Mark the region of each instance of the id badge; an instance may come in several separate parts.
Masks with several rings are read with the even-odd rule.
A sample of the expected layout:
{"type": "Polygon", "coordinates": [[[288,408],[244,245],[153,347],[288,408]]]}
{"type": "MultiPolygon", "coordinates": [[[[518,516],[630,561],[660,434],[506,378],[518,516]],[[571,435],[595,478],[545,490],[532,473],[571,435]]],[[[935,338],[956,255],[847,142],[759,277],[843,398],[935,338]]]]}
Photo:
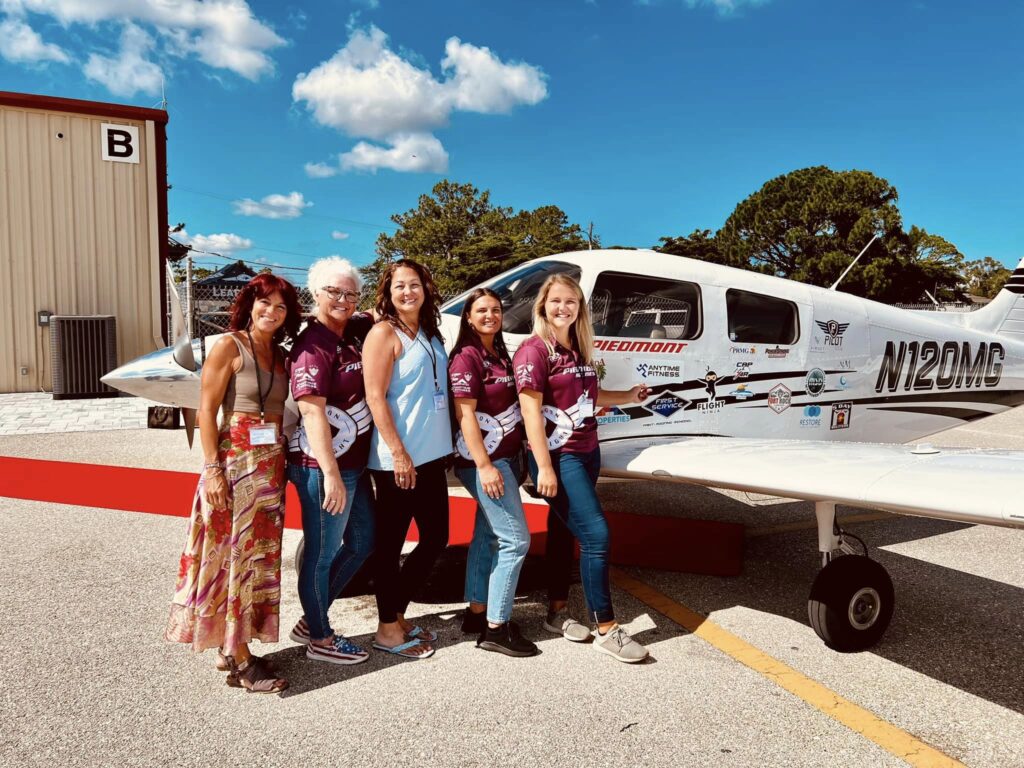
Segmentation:
{"type": "Polygon", "coordinates": [[[433,396],[434,404],[434,409],[438,412],[445,411],[447,407],[447,398],[445,394],[441,392],[435,392],[433,396]]]}
{"type": "Polygon", "coordinates": [[[264,424],[252,425],[249,429],[249,440],[250,444],[255,446],[264,445],[275,445],[278,441],[278,432],[276,423],[266,423],[264,424]]]}
{"type": "Polygon", "coordinates": [[[584,396],[579,403],[579,413],[582,418],[590,418],[594,416],[594,404],[592,400],[584,396]]]}

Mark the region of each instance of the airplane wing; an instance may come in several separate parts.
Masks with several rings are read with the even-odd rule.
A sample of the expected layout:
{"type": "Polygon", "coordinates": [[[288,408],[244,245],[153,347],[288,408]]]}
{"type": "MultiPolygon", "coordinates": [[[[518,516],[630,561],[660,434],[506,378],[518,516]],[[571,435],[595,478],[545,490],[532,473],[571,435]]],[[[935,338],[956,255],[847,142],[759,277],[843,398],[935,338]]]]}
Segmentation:
{"type": "Polygon", "coordinates": [[[1024,498],[1020,478],[1024,476],[1024,451],[938,448],[883,444],[745,438],[675,437],[671,438],[630,438],[601,442],[602,473],[609,476],[666,480],[816,501],[826,501],[926,517],[1024,528],[1024,498]]]}

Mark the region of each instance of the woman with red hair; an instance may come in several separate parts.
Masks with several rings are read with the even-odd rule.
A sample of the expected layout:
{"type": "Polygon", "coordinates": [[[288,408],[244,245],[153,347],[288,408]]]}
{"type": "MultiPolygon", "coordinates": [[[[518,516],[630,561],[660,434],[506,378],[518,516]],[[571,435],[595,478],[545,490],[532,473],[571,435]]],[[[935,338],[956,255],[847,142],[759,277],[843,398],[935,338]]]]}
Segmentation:
{"type": "Polygon", "coordinates": [[[171,641],[189,643],[196,652],[219,647],[218,668],[229,670],[228,685],[273,694],[287,688],[287,681],[276,676],[266,662],[250,653],[250,641],[278,642],[279,627],[281,541],[284,511],[284,451],[281,427],[288,384],[280,342],[297,337],[301,311],[295,289],[289,282],[270,273],[255,276],[240,292],[231,307],[229,330],[212,348],[202,367],[201,402],[197,417],[205,463],[195,495],[165,638],[171,641]],[[218,426],[218,410],[223,412],[218,426]]]}

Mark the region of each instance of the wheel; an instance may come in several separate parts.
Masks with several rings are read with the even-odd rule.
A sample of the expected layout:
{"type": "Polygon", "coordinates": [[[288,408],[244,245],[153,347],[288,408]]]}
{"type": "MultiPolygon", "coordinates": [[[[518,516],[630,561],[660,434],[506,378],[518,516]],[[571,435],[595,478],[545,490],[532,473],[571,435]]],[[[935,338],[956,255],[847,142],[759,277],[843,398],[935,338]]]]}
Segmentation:
{"type": "Polygon", "coordinates": [[[877,643],[887,628],[894,613],[895,595],[892,581],[883,566],[865,556],[847,554],[832,561],[820,571],[812,586],[808,606],[810,624],[818,636],[832,649],[842,652],[854,652],[866,649],[877,643]]]}
{"type": "Polygon", "coordinates": [[[296,574],[300,573],[304,555],[304,537],[301,537],[296,547],[294,559],[294,566],[296,574]]]}

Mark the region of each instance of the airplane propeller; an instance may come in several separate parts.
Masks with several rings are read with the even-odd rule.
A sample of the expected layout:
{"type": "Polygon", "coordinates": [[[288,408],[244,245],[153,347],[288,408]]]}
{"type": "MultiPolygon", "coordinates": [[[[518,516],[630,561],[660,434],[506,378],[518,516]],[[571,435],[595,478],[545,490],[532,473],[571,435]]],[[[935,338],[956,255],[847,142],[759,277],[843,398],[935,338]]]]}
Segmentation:
{"type": "MultiPolygon", "coordinates": [[[[168,264],[169,287],[172,313],[172,327],[175,340],[172,355],[175,362],[183,368],[190,371],[198,371],[192,346],[190,329],[183,314],[179,295],[172,270],[168,264]]],[[[196,424],[196,410],[191,408],[183,407],[181,409],[185,425],[186,435],[189,447],[192,449],[196,424]]]]}

